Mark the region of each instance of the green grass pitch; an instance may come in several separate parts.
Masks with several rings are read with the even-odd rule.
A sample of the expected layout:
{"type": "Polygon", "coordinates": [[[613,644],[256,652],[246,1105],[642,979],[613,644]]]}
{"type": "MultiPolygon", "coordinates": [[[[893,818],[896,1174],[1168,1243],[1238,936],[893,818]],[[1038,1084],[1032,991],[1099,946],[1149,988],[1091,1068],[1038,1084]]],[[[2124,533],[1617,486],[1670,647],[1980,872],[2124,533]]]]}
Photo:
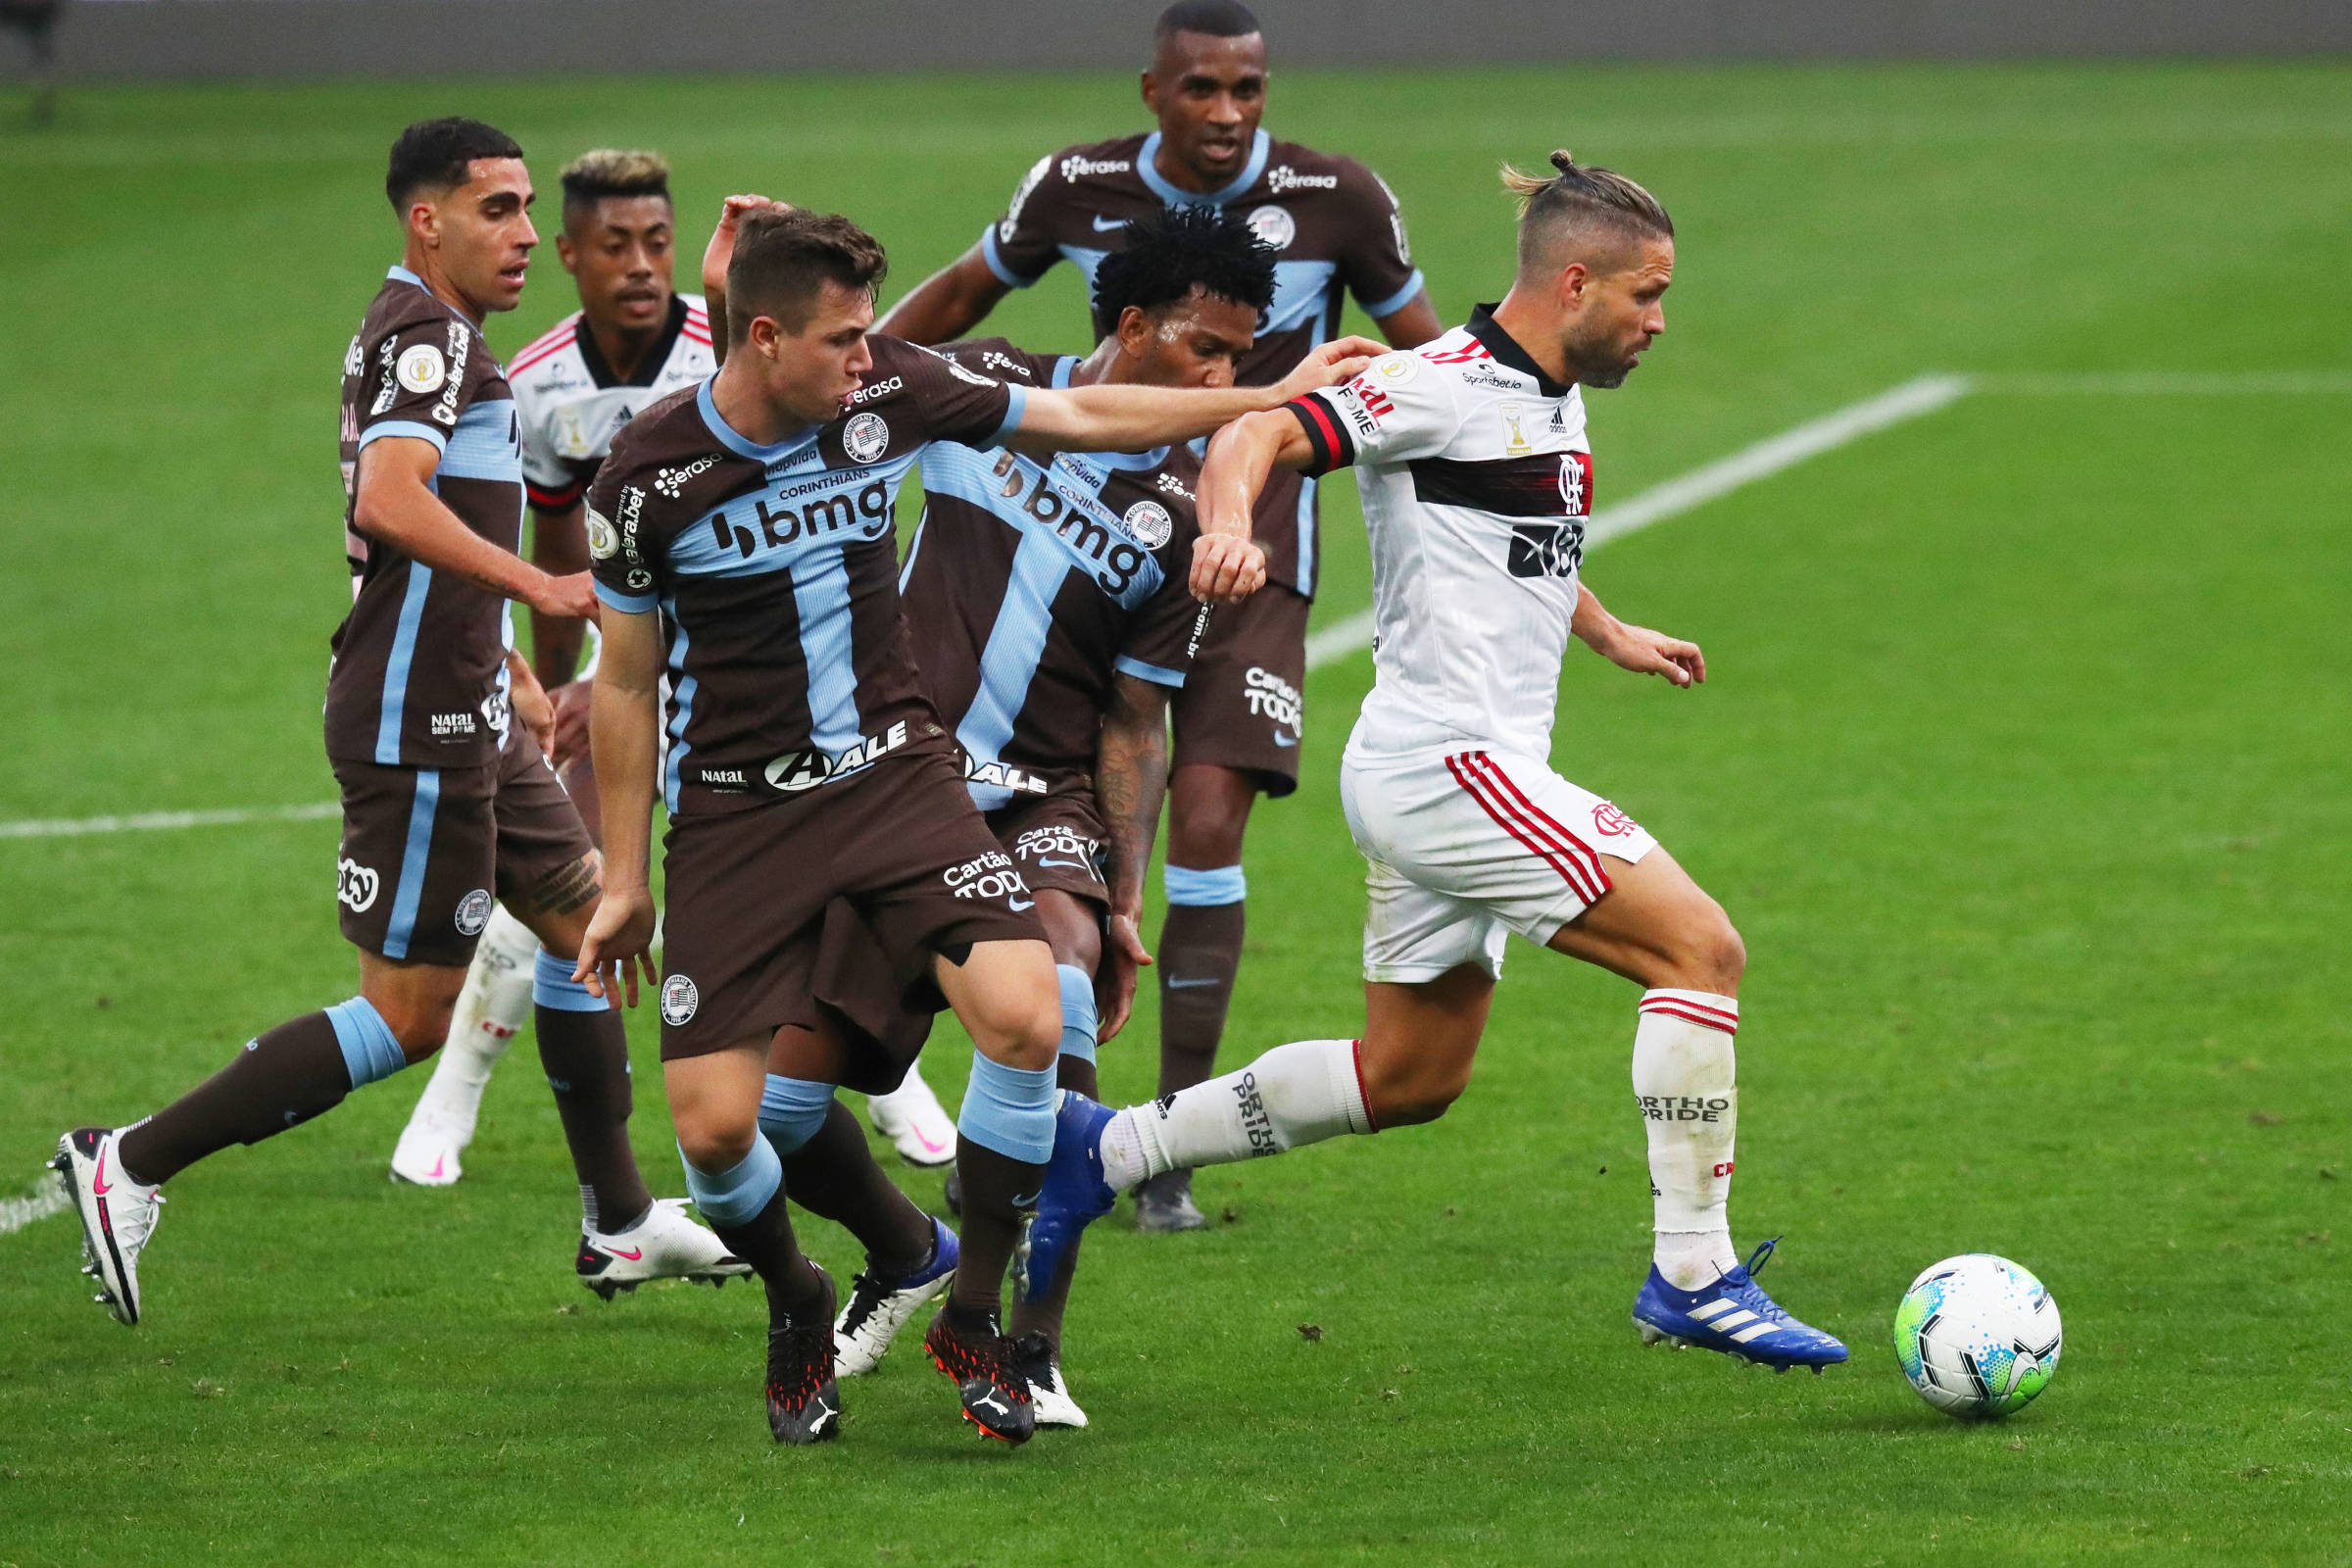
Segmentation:
{"type": "MultiPolygon", "coordinates": [[[[1731,909],[1749,942],[1738,1238],[1788,1237],[1767,1284],[1856,1352],[1822,1380],[1641,1350],[1626,1318],[1647,1245],[1641,1127],[1626,1102],[1631,988],[1516,946],[1472,1092],[1441,1124],[1200,1177],[1210,1232],[1163,1241],[1099,1226],[1071,1318],[1070,1377],[1097,1424],[1008,1452],[973,1439],[911,1345],[849,1394],[844,1442],[813,1453],[774,1450],[760,1424],[758,1295],[674,1288],[602,1305],[570,1281],[571,1177],[527,1044],[494,1083],[466,1183],[448,1194],[392,1187],[384,1163],[419,1080],[370,1090],[323,1122],[182,1176],[146,1265],[148,1324],[125,1333],[85,1298],[70,1218],[0,1236],[0,1563],[2011,1562],[2347,1562],[2352,1453],[2344,933],[2352,875],[2348,396],[1983,392],[1601,551],[1589,576],[1621,614],[1701,639],[1715,678],[1693,695],[1571,659],[1554,761],[1648,824],[1731,909]],[[1887,1337],[1901,1289],[1928,1260],[1973,1249],[2012,1254],[2049,1282],[2070,1331],[2063,1371],[2037,1405],[1996,1428],[1950,1423],[1904,1387],[1887,1337]]],[[[722,192],[750,188],[857,214],[895,249],[893,293],[966,247],[1038,153],[1138,123],[1130,77],[559,83],[74,92],[55,130],[0,130],[0,471],[6,478],[0,820],[326,801],[318,732],[326,640],[344,600],[331,408],[341,350],[397,239],[379,195],[382,148],[409,118],[464,110],[512,127],[542,179],[589,144],[652,144],[674,158],[691,252],[722,192]]],[[[1651,183],[1682,225],[1669,335],[1627,390],[1592,399],[1601,505],[1925,370],[2272,372],[2351,369],[2352,70],[2307,67],[1603,70],[1278,76],[1273,127],[1366,157],[1392,180],[1446,318],[1504,285],[1509,223],[1493,170],[1563,145],[1651,183]]],[[[349,995],[353,965],[332,921],[333,824],[0,840],[0,1194],[27,1192],[62,1128],[150,1110],[275,1020],[349,995]]],[[[1312,680],[1305,787],[1253,827],[1251,935],[1227,1053],[1355,1028],[1359,869],[1336,808],[1335,760],[1370,669],[1358,655],[1312,680]]],[[[1325,620],[1367,602],[1361,534],[1347,482],[1330,487],[1325,620]]],[[[636,1145],[658,1191],[678,1192],[651,1030],[638,1018],[636,1145]]],[[[1031,345],[1081,349],[1067,270],[1000,318],[1031,345]]],[[[1114,1097],[1146,1092],[1155,1030],[1151,1004],[1102,1061],[1114,1097]]],[[[571,307],[549,245],[502,352],[571,307]]],[[[964,1060],[945,1030],[928,1070],[953,1101],[964,1060]]],[[[846,1279],[847,1238],[811,1226],[812,1250],[846,1279]]]]}

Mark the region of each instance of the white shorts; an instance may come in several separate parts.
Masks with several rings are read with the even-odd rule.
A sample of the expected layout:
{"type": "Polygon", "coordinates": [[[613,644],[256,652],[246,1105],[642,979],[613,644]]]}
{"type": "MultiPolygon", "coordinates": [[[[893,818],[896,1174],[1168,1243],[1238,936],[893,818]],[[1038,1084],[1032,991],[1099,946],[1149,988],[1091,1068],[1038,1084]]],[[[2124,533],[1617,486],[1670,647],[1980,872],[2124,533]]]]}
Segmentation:
{"type": "Polygon", "coordinates": [[[1369,862],[1363,972],[1367,981],[1419,984],[1471,961],[1499,977],[1506,932],[1514,930],[1541,946],[1612,887],[1603,858],[1634,864],[1657,845],[1654,838],[1608,802],[1563,779],[1543,762],[1500,752],[1435,750],[1393,757],[1345,757],[1341,776],[1343,805],[1355,844],[1369,862]]]}

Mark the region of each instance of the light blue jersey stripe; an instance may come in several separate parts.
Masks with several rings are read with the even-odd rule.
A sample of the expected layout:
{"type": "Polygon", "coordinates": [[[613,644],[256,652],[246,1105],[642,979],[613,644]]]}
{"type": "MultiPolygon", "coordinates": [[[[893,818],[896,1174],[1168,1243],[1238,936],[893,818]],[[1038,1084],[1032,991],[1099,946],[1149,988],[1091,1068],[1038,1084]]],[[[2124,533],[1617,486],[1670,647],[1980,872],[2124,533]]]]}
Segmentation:
{"type": "Polygon", "coordinates": [[[1425,283],[1424,274],[1416,269],[1407,280],[1394,295],[1379,301],[1357,301],[1366,315],[1376,319],[1392,315],[1405,307],[1418,295],[1425,283]]]}
{"type": "Polygon", "coordinates": [[[670,647],[668,663],[671,679],[674,713],[669,724],[663,799],[673,816],[679,809],[682,760],[689,749],[685,737],[699,684],[697,678],[684,672],[684,663],[689,642],[688,629],[676,614],[674,600],[663,606],[674,632],[670,647]]]}
{"type": "Polygon", "coordinates": [[[1009,287],[1026,288],[1037,282],[1036,278],[1023,276],[1012,269],[1003,258],[1000,250],[996,223],[992,222],[984,230],[981,245],[984,261],[994,275],[1009,287]]]}
{"type": "Polygon", "coordinates": [[[1302,477],[1298,509],[1298,553],[1297,585],[1301,595],[1311,599],[1314,593],[1317,564],[1317,519],[1316,501],[1317,481],[1311,476],[1302,477]]]}
{"type": "Polygon", "coordinates": [[[401,760],[401,739],[404,719],[406,689],[421,618],[432,581],[432,569],[413,560],[409,564],[409,577],[386,668],[380,706],[378,738],[374,761],[379,765],[398,765],[401,760]]]}
{"type": "Polygon", "coordinates": [[[416,772],[410,823],[398,886],[390,916],[382,956],[398,961],[407,957],[427,870],[433,826],[437,809],[440,776],[438,769],[420,769],[416,772]]]}
{"type": "Polygon", "coordinates": [[[861,737],[857,704],[849,580],[845,556],[837,549],[795,564],[792,575],[807,679],[811,747],[834,757],[857,745],[861,737]]]}
{"type": "MultiPolygon", "coordinates": [[[[968,759],[980,764],[999,761],[1041,660],[1051,625],[1051,607],[1070,568],[1070,555],[1049,531],[1037,530],[1023,534],[980,666],[980,687],[956,736],[968,759]]],[[[1004,785],[973,782],[967,785],[974,802],[984,811],[1009,802],[1012,792],[1004,785]]]]}
{"type": "Polygon", "coordinates": [[[1117,671],[1151,682],[1171,687],[1182,687],[1187,679],[1184,672],[1152,664],[1122,653],[1114,659],[1114,667],[1117,671]]]}
{"type": "Polygon", "coordinates": [[[516,418],[514,403],[507,400],[473,403],[462,414],[445,449],[437,473],[444,477],[523,483],[519,446],[515,438],[516,418]]]}
{"type": "Polygon", "coordinates": [[[426,440],[438,450],[445,451],[449,442],[445,433],[427,424],[407,420],[385,420],[372,425],[363,432],[357,444],[357,450],[364,451],[370,443],[385,437],[401,437],[426,440]]]}

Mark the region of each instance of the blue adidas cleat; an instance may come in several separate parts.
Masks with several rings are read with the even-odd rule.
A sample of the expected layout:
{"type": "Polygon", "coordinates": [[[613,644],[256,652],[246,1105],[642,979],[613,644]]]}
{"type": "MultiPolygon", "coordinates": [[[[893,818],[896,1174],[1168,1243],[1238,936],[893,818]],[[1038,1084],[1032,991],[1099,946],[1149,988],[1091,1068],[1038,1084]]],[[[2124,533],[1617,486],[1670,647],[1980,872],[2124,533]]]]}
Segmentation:
{"type": "Polygon", "coordinates": [[[1064,1091],[1056,1114],[1055,1139],[1025,1244],[1015,1259],[1015,1286],[1023,1300],[1036,1301],[1047,1293],[1064,1258],[1087,1226],[1112,1209],[1116,1196],[1104,1177],[1100,1140],[1115,1111],[1074,1091],[1064,1091]]]}
{"type": "Polygon", "coordinates": [[[1839,1341],[1789,1316],[1755,1284],[1753,1276],[1772,1255],[1780,1237],[1762,1243],[1743,1266],[1734,1267],[1714,1282],[1690,1292],[1667,1283],[1654,1266],[1633,1306],[1633,1320],[1645,1346],[1662,1342],[1677,1350],[1690,1347],[1719,1351],[1785,1372],[1791,1366],[1811,1367],[1815,1371],[1848,1360],[1848,1350],[1839,1341]]]}

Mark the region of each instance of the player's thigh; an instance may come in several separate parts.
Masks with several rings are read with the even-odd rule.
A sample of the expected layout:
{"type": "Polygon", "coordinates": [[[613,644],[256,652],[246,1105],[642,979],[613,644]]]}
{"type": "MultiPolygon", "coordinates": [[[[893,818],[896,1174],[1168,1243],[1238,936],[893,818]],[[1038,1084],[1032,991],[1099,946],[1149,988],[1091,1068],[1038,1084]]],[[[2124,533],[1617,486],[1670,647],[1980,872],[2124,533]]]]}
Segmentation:
{"type": "Polygon", "coordinates": [[[1297,789],[1303,725],[1306,623],[1310,603],[1294,590],[1271,584],[1241,603],[1216,609],[1183,685],[1170,700],[1174,769],[1170,802],[1171,860],[1201,868],[1233,863],[1254,793],[1285,797],[1297,789]],[[1209,775],[1221,772],[1232,776],[1212,781],[1209,775]]]}
{"type": "Polygon", "coordinates": [[[1550,936],[1550,948],[1597,965],[1646,987],[1679,987],[1735,996],[1746,960],[1742,942],[1723,909],[1664,849],[1654,847],[1638,863],[1611,862],[1611,890],[1550,936]]]}
{"type": "Polygon", "coordinates": [[[1248,822],[1262,782],[1259,774],[1221,764],[1188,763],[1172,770],[1168,798],[1168,864],[1203,871],[1240,863],[1248,822]]]}
{"type": "Polygon", "coordinates": [[[1036,911],[1057,962],[1095,974],[1101,960],[1103,920],[1110,895],[1102,873],[1104,842],[1108,836],[1090,796],[1072,794],[1017,802],[988,813],[985,820],[1036,900],[1036,911]]]}
{"type": "Polygon", "coordinates": [[[1369,1108],[1377,1126],[1406,1125],[1434,1119],[1465,1090],[1490,1010],[1495,979],[1481,961],[1461,963],[1432,979],[1413,983],[1367,982],[1366,1023],[1359,1065],[1369,1108]]]}
{"type": "Polygon", "coordinates": [[[342,795],[343,826],[338,852],[337,894],[342,934],[363,953],[400,964],[466,966],[491,910],[495,853],[495,763],[422,770],[337,759],[330,760],[342,795]]]}
{"type": "Polygon", "coordinates": [[[499,899],[559,957],[575,957],[601,892],[601,858],[574,805],[527,731],[515,724],[501,757],[496,801],[496,886],[499,899]]]}
{"type": "Polygon", "coordinates": [[[959,959],[944,953],[936,959],[935,974],[939,989],[983,1054],[1008,1065],[1033,1071],[1053,1065],[1059,1054],[1060,1018],[1059,992],[1052,948],[1044,940],[977,941],[959,959]]]}

